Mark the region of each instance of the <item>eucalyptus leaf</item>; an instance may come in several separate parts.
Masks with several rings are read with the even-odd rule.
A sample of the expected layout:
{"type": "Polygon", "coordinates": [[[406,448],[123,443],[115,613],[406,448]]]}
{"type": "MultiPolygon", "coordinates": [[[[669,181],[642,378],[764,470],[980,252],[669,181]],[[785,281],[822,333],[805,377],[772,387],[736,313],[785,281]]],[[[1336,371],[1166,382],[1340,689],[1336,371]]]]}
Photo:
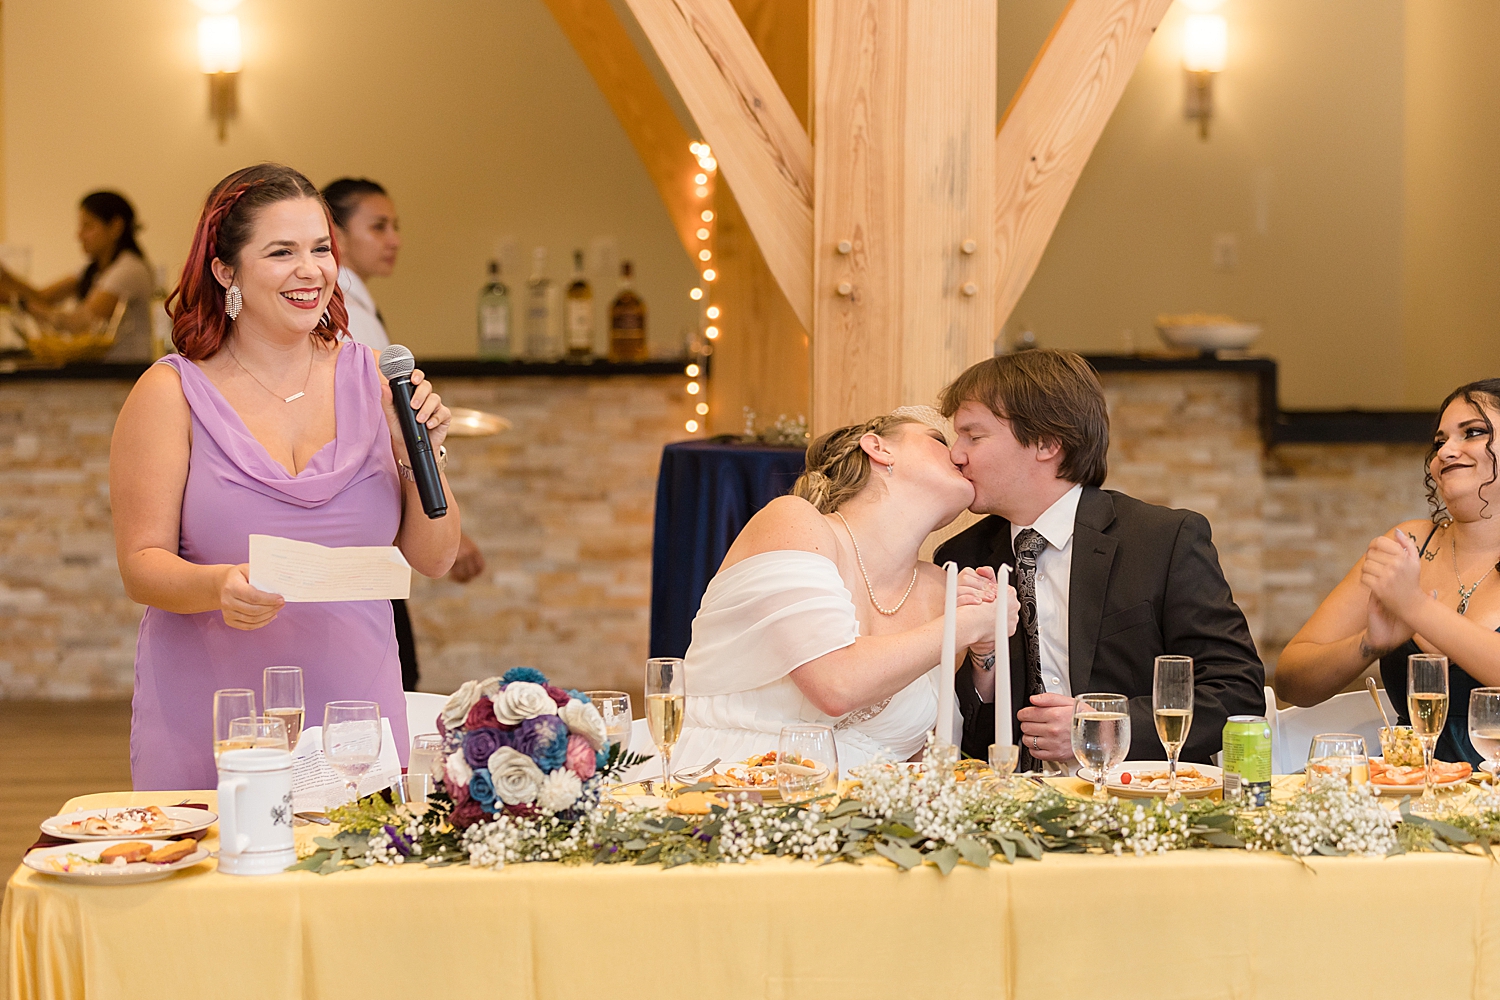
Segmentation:
{"type": "Polygon", "coordinates": [[[946,846],[930,853],[928,857],[938,868],[941,874],[945,876],[949,874],[958,863],[960,857],[959,852],[954,846],[946,846]]]}
{"type": "Polygon", "coordinates": [[[956,843],[956,847],[963,860],[972,865],[983,868],[989,866],[991,853],[980,841],[967,837],[959,837],[956,843]]]}
{"type": "Polygon", "coordinates": [[[903,870],[908,870],[921,864],[923,860],[921,853],[909,847],[899,844],[890,842],[876,841],[873,846],[876,852],[897,864],[903,870]]]}

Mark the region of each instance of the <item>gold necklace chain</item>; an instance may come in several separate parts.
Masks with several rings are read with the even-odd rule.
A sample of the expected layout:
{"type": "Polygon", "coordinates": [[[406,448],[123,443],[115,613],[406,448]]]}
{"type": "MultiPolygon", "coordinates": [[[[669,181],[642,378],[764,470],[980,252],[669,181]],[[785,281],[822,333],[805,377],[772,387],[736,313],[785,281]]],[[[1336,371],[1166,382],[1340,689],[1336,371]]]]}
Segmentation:
{"type": "Polygon", "coordinates": [[[280,399],[285,403],[290,403],[304,396],[307,386],[310,382],[310,376],[316,350],[314,346],[310,351],[308,369],[302,389],[292,395],[284,397],[270,388],[245,366],[240,361],[231,345],[228,350],[236,365],[268,392],[280,399]]]}
{"type": "Polygon", "coordinates": [[[1466,588],[1463,583],[1458,570],[1458,560],[1456,548],[1456,530],[1450,534],[1450,539],[1454,570],[1460,599],[1457,610],[1460,615],[1465,615],[1471,599],[1477,589],[1500,564],[1493,565],[1473,584],[1466,588]]]}
{"type": "Polygon", "coordinates": [[[913,590],[917,580],[918,568],[914,565],[912,579],[904,595],[894,608],[888,610],[880,605],[877,599],[867,572],[862,560],[862,556],[856,539],[847,521],[839,511],[834,511],[835,515],[839,517],[849,534],[855,552],[858,565],[867,588],[867,592],[872,605],[877,612],[885,616],[892,616],[898,612],[906,602],[913,590]]]}

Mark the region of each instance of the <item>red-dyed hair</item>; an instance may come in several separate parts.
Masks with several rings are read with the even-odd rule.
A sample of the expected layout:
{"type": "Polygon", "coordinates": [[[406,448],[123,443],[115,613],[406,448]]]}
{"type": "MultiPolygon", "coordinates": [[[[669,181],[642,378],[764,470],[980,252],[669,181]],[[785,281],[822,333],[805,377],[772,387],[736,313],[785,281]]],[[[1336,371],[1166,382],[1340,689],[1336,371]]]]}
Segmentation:
{"type": "MultiPolygon", "coordinates": [[[[191,360],[204,360],[218,352],[231,325],[225,310],[226,290],[213,275],[211,264],[215,258],[233,266],[249,240],[254,218],[260,209],[280,201],[303,198],[316,199],[328,219],[335,264],[341,260],[332,218],[318,189],[300,172],[280,164],[264,163],[236,171],[219,182],[210,193],[195,230],[191,249],[179,284],[165,303],[172,320],[172,340],[179,353],[191,360]]],[[[348,329],[348,316],[341,288],[335,283],[329,306],[312,333],[331,344],[348,329]]]]}

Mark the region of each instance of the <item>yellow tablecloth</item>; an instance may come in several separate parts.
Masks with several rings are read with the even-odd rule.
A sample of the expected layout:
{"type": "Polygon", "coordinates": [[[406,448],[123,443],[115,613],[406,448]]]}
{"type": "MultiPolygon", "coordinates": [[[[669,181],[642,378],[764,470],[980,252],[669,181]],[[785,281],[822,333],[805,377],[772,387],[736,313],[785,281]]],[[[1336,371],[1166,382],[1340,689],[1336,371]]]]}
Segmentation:
{"type": "MultiPolygon", "coordinates": [[[[1383,859],[1317,859],[1303,865],[1282,857],[1199,850],[1143,859],[1064,855],[985,870],[961,867],[945,878],[930,867],[903,874],[884,862],[824,867],[771,859],[744,866],[682,867],[519,865],[497,872],[465,869],[377,868],[325,877],[302,873],[256,878],[219,876],[211,862],[152,884],[114,887],[70,884],[21,869],[8,882],[0,924],[6,996],[13,998],[211,997],[274,1000],[429,996],[669,998],[1069,997],[1250,998],[1414,996],[1500,997],[1500,866],[1480,858],[1430,854],[1383,859]]],[[[184,793],[117,793],[76,798],[66,808],[179,801],[184,793]]]]}

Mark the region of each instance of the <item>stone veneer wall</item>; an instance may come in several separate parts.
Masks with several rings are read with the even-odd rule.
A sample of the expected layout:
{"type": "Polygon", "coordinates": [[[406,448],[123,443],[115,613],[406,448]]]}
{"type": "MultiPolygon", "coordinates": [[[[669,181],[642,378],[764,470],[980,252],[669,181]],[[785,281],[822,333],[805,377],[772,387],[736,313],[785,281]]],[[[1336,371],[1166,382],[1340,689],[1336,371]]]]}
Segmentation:
{"type": "MultiPolygon", "coordinates": [[[[658,458],[662,444],[679,437],[691,405],[679,376],[603,378],[449,379],[441,387],[449,402],[505,414],[516,426],[504,436],[451,442],[449,475],[471,533],[489,562],[484,575],[467,585],[416,578],[411,605],[427,689],[442,691],[509,665],[534,664],[568,685],[636,688],[647,645],[652,519],[658,458]]],[[[1103,378],[1113,420],[1110,486],[1152,502],[1194,508],[1209,517],[1226,571],[1268,664],[1377,532],[1425,511],[1421,485],[1422,446],[1290,445],[1264,453],[1256,428],[1255,383],[1248,375],[1205,373],[1106,373],[1103,378]]],[[[129,385],[106,381],[0,382],[0,698],[117,698],[130,694],[138,608],[124,597],[114,558],[107,490],[108,437],[129,385]]]]}

